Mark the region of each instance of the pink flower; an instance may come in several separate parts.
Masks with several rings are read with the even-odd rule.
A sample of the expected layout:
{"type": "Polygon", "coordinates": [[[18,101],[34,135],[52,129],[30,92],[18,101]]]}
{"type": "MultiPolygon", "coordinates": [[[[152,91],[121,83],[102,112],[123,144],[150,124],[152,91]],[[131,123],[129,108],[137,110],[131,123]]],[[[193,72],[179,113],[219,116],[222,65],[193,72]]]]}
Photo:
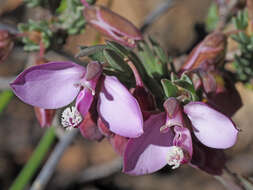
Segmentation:
{"type": "Polygon", "coordinates": [[[116,77],[110,76],[101,76],[102,69],[100,64],[96,62],[89,63],[86,68],[71,62],[53,62],[45,64],[31,67],[21,73],[11,85],[14,92],[22,101],[31,105],[46,109],[55,109],[63,107],[71,103],[76,97],[76,105],[72,110],[68,109],[66,113],[63,113],[64,119],[64,123],[70,127],[76,127],[76,125],[80,123],[80,119],[77,113],[76,108],[83,118],[85,117],[89,111],[94,99],[95,94],[98,93],[98,98],[97,111],[99,116],[110,130],[115,133],[122,136],[134,138],[140,136],[143,132],[143,117],[138,102],[120,82],[116,77]],[[97,83],[101,83],[100,88],[96,89],[97,83]]]}
{"type": "Polygon", "coordinates": [[[124,154],[124,163],[123,172],[134,175],[139,175],[148,174],[157,171],[162,168],[167,164],[173,166],[172,168],[177,168],[181,164],[188,163],[206,171],[211,171],[216,174],[220,174],[220,168],[213,168],[214,164],[212,161],[210,165],[204,160],[203,155],[207,155],[208,151],[205,150],[211,150],[210,153],[217,149],[225,149],[233,146],[236,141],[238,131],[231,120],[227,117],[201,102],[192,102],[186,105],[182,108],[179,103],[175,98],[169,98],[164,104],[164,106],[166,113],[161,113],[150,116],[144,123],[144,132],[140,137],[128,140],[124,154]],[[205,161],[199,163],[195,161],[205,161]],[[193,162],[191,163],[192,158],[193,158],[193,162]],[[192,144],[192,138],[194,139],[192,144]]]}

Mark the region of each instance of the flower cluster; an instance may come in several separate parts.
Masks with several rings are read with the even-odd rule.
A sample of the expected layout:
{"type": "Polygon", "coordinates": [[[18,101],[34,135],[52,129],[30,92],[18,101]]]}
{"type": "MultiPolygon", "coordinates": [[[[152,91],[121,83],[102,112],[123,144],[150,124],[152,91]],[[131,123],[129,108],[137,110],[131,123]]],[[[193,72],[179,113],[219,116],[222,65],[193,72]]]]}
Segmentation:
{"type": "Polygon", "coordinates": [[[55,110],[73,104],[62,112],[62,126],[67,129],[79,128],[84,137],[93,140],[101,140],[105,136],[123,159],[123,172],[133,175],[143,175],[157,171],[167,164],[176,170],[181,164],[187,164],[215,175],[221,175],[225,162],[223,150],[232,147],[237,140],[238,130],[230,118],[241,106],[241,98],[225,72],[220,72],[219,68],[224,60],[227,38],[223,33],[213,33],[206,37],[191,53],[178,73],[174,73],[167,68],[167,57],[154,41],[150,41],[156,52],[153,56],[152,49],[143,42],[137,42],[143,38],[139,31],[128,21],[104,7],[92,6],[83,1],[85,7],[84,14],[89,24],[96,28],[108,37],[122,45],[116,43],[115,47],[106,49],[106,45],[99,49],[112,64],[103,64],[98,61],[90,61],[85,67],[72,62],[51,62],[32,66],[21,73],[11,85],[14,92],[22,101],[36,107],[35,109],[42,126],[49,125],[55,110]],[[141,65],[133,52],[123,46],[134,47],[139,47],[139,54],[142,60],[141,65]],[[145,60],[148,56],[152,58],[146,66],[145,60]],[[130,78],[122,80],[123,76],[130,78]],[[231,108],[231,101],[235,102],[231,108]],[[227,94],[232,95],[229,99],[227,94]],[[162,59],[157,55],[162,55],[162,59]]]}
{"type": "MultiPolygon", "coordinates": [[[[96,62],[89,63],[86,68],[71,62],[52,62],[29,68],[19,75],[11,85],[15,94],[23,101],[31,105],[46,109],[57,109],[66,106],[76,99],[75,107],[71,111],[68,107],[63,113],[63,124],[69,128],[79,127],[83,135],[90,139],[101,139],[104,135],[110,140],[115,148],[124,157],[124,166],[123,171],[130,174],[137,175],[152,173],[162,168],[167,164],[177,168],[181,164],[188,163],[205,170],[209,167],[209,163],[205,163],[206,165],[202,166],[203,162],[194,163],[190,160],[197,160],[207,148],[216,151],[213,149],[224,149],[233,146],[236,141],[238,131],[231,120],[226,116],[210,107],[202,102],[191,102],[183,106],[176,98],[172,97],[167,99],[164,103],[164,111],[159,111],[155,106],[154,100],[148,96],[151,93],[143,86],[137,86],[131,90],[133,94],[115,77],[102,74],[102,67],[100,63],[96,62]],[[81,123],[81,117],[84,119],[81,123]]],[[[216,174],[221,174],[221,167],[216,170],[211,167],[210,172],[216,174]]]]}

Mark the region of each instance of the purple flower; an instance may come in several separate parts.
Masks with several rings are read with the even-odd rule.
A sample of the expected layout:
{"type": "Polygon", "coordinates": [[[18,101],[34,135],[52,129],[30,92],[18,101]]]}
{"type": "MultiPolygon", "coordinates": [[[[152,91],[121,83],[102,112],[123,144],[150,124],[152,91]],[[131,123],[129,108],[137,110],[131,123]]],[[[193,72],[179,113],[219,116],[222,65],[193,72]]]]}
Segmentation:
{"type": "MultiPolygon", "coordinates": [[[[208,148],[223,149],[233,146],[237,138],[237,134],[238,132],[233,123],[229,118],[201,102],[192,102],[186,105],[182,109],[178,102],[175,98],[169,98],[164,104],[164,106],[166,113],[162,113],[150,116],[144,123],[144,131],[143,135],[137,138],[129,140],[124,153],[124,163],[123,172],[134,175],[139,175],[148,174],[157,171],[162,168],[167,164],[173,166],[172,168],[176,168],[181,164],[190,163],[193,156],[194,160],[193,165],[202,169],[208,166],[207,161],[202,165],[196,164],[196,160],[201,160],[202,158],[198,158],[197,152],[205,151],[204,147],[208,148]],[[192,138],[191,133],[195,134],[193,139],[197,138],[201,145],[200,149],[193,150],[192,138]],[[197,153],[195,156],[193,152],[197,153]]],[[[194,139],[194,148],[197,146],[194,139]]]]}
{"type": "Polygon", "coordinates": [[[218,32],[214,32],[210,34],[192,50],[184,64],[180,69],[180,73],[187,72],[190,76],[194,84],[195,89],[197,90],[201,88],[205,94],[206,99],[208,104],[230,117],[236,113],[236,112],[242,105],[241,97],[235,87],[235,85],[232,81],[230,76],[227,73],[219,71],[218,67],[219,68],[224,62],[227,44],[227,36],[223,33],[218,32]],[[233,102],[233,105],[230,103],[233,102]]]}
{"type": "MultiPolygon", "coordinates": [[[[129,92],[118,80],[116,77],[110,76],[101,76],[102,69],[99,63],[95,62],[90,63],[86,68],[71,62],[52,62],[45,64],[31,67],[21,73],[11,85],[15,94],[23,101],[31,105],[46,109],[55,109],[63,107],[71,103],[76,97],[76,106],[75,106],[82,116],[85,117],[89,110],[94,99],[95,92],[98,92],[98,101],[97,110],[100,116],[111,131],[122,136],[134,138],[140,136],[143,132],[143,120],[141,111],[138,103],[134,97],[129,92]],[[100,89],[96,89],[98,81],[101,82],[100,89]]],[[[65,114],[64,112],[65,123],[75,124],[79,123],[79,117],[75,117],[76,109],[69,109],[65,114]],[[65,120],[69,117],[69,121],[65,120]]]]}

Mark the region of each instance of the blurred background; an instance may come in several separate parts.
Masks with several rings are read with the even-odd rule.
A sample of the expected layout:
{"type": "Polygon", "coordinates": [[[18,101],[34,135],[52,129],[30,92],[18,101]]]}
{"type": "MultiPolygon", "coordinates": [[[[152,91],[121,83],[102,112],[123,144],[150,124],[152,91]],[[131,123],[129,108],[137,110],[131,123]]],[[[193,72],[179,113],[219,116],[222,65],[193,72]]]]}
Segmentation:
{"type": "MultiPolygon", "coordinates": [[[[81,184],[74,183],[75,179],[89,168],[111,163],[117,159],[117,155],[112,148],[106,139],[99,142],[92,142],[84,139],[80,134],[68,149],[67,149],[59,163],[56,170],[47,187],[46,190],[85,189],[111,189],[144,190],[167,189],[185,189],[226,190],[218,181],[208,174],[185,165],[175,170],[171,170],[166,168],[154,174],[145,176],[132,176],[126,175],[120,172],[115,172],[103,179],[81,184]]],[[[8,188],[24,165],[29,159],[40,139],[45,132],[39,125],[35,117],[33,107],[25,104],[15,97],[14,97],[0,116],[0,189],[8,189],[8,188]]],[[[175,0],[176,4],[158,19],[146,32],[154,37],[170,55],[180,55],[185,54],[190,51],[193,46],[205,36],[205,30],[203,25],[211,0],[175,0]]],[[[245,88],[241,85],[237,83],[237,87],[243,99],[244,105],[236,114],[233,119],[238,126],[242,129],[237,144],[232,148],[226,151],[228,158],[228,165],[232,171],[249,176],[253,176],[253,119],[252,115],[253,111],[253,92],[245,88]]],[[[31,9],[26,8],[21,0],[0,0],[0,22],[10,23],[14,26],[18,23],[26,21],[30,18],[37,20],[43,19],[48,16],[47,10],[38,7],[31,9]]],[[[112,0],[110,4],[111,9],[133,22],[136,26],[141,27],[148,14],[164,0],[120,0],[112,0]]],[[[0,77],[14,77],[22,71],[27,62],[31,61],[33,53],[24,53],[20,46],[16,46],[6,62],[0,65],[0,77]]],[[[96,38],[97,32],[87,26],[86,33],[69,37],[63,47],[64,51],[71,55],[75,55],[78,51],[80,45],[91,45],[96,38]]],[[[50,51],[49,58],[61,60],[62,58],[50,51]]],[[[97,4],[108,5],[108,0],[98,0],[97,4]]]]}

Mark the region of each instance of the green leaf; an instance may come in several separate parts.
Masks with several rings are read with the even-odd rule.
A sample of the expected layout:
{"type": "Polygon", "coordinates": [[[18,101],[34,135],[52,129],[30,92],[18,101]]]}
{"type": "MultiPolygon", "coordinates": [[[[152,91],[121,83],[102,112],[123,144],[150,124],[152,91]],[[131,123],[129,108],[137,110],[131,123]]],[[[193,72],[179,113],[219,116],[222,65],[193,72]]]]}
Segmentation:
{"type": "Polygon", "coordinates": [[[191,80],[188,76],[183,74],[181,78],[177,80],[176,79],[173,83],[187,91],[191,94],[191,97],[192,101],[198,101],[199,98],[198,97],[193,84],[191,80]]]}
{"type": "Polygon", "coordinates": [[[104,49],[103,52],[104,56],[112,68],[119,71],[126,73],[124,74],[130,76],[132,71],[131,71],[129,67],[121,57],[116,53],[112,50],[108,49],[104,49]]]}
{"type": "Polygon", "coordinates": [[[192,85],[194,87],[193,83],[189,76],[188,76],[184,73],[183,73],[180,79],[185,81],[192,85]]]}
{"type": "Polygon", "coordinates": [[[210,7],[209,8],[207,17],[205,21],[207,31],[209,32],[213,31],[216,27],[219,20],[218,6],[217,3],[213,3],[215,2],[211,3],[210,7]]]}
{"type": "Polygon", "coordinates": [[[239,32],[238,35],[240,39],[241,43],[245,43],[246,44],[250,43],[250,39],[248,35],[243,32],[239,32]]]}
{"type": "Polygon", "coordinates": [[[75,56],[77,57],[81,57],[88,56],[101,52],[103,52],[103,51],[106,47],[106,45],[95,45],[93,46],[81,46],[80,49],[79,53],[75,56]]]}
{"type": "Polygon", "coordinates": [[[67,8],[67,0],[61,0],[60,6],[56,9],[56,13],[59,14],[66,10],[67,8]]]}
{"type": "Polygon", "coordinates": [[[164,50],[160,47],[159,43],[156,41],[150,36],[149,35],[149,40],[153,48],[154,52],[161,62],[165,63],[165,65],[168,61],[168,57],[164,50]]]}
{"type": "Polygon", "coordinates": [[[174,82],[176,80],[178,80],[178,78],[175,73],[172,72],[170,78],[171,76],[171,81],[174,82]]]}
{"type": "Polygon", "coordinates": [[[43,1],[45,0],[24,0],[24,1],[27,5],[29,7],[35,7],[40,5],[45,2],[43,1]]]}
{"type": "Polygon", "coordinates": [[[123,58],[128,57],[130,50],[127,48],[123,46],[122,45],[112,41],[107,41],[106,44],[107,44],[109,49],[114,50],[117,54],[123,58]]]}
{"type": "Polygon", "coordinates": [[[176,86],[170,81],[167,79],[162,79],[161,82],[164,92],[166,96],[166,98],[172,97],[176,97],[178,92],[178,90],[176,86]]]}
{"type": "Polygon", "coordinates": [[[80,0],[62,0],[60,5],[57,10],[58,18],[56,25],[60,28],[64,30],[67,30],[68,34],[73,35],[73,34],[77,34],[81,32],[85,26],[86,22],[84,17],[83,15],[83,11],[84,7],[80,0]]]}
{"type": "Polygon", "coordinates": [[[160,82],[160,79],[168,74],[168,71],[167,74],[164,68],[164,63],[160,61],[158,57],[155,54],[153,49],[145,42],[139,42],[138,47],[138,53],[137,53],[140,59],[142,64],[146,71],[149,76],[153,78],[157,78],[160,82]]]}
{"type": "Polygon", "coordinates": [[[236,17],[235,16],[232,20],[235,26],[238,30],[245,30],[247,28],[248,24],[248,14],[246,10],[242,11],[239,11],[236,17]]]}
{"type": "MultiPolygon", "coordinates": [[[[31,20],[29,20],[28,23],[22,23],[18,25],[18,29],[21,33],[28,32],[36,31],[41,33],[42,41],[44,44],[45,48],[47,48],[50,46],[52,37],[53,37],[53,33],[50,29],[49,24],[47,21],[38,21],[38,22],[31,20]]],[[[39,44],[36,43],[27,37],[23,36],[22,41],[24,44],[24,50],[27,51],[36,51],[40,49],[40,48],[39,44]]]]}

